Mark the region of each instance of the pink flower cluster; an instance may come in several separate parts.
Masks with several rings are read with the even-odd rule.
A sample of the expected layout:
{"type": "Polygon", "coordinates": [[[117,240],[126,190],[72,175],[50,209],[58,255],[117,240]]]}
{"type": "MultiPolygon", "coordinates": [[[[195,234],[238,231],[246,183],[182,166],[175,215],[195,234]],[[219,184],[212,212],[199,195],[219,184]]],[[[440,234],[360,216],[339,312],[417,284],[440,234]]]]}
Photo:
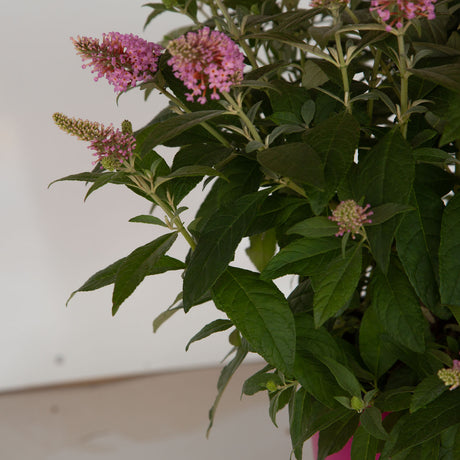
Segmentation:
{"type": "Polygon", "coordinates": [[[160,45],[150,42],[132,34],[121,34],[117,32],[111,32],[103,35],[102,43],[96,38],[82,37],[78,36],[76,40],[72,38],[75,47],[84,62],[90,61],[87,65],[86,63],[81,67],[93,66],[92,72],[97,74],[95,81],[104,77],[114,86],[115,93],[124,91],[140,82],[144,82],[149,79],[156,70],[159,57],[163,49],[160,45]]]}
{"type": "Polygon", "coordinates": [[[404,20],[411,20],[417,18],[423,17],[431,20],[435,18],[435,8],[434,4],[437,0],[414,0],[410,1],[404,0],[372,0],[370,10],[375,11],[383,22],[389,22],[386,27],[386,31],[391,31],[393,27],[399,28],[403,27],[404,20]]]}
{"type": "Polygon", "coordinates": [[[361,232],[362,226],[367,223],[373,223],[369,218],[373,213],[373,211],[367,211],[371,205],[368,204],[364,207],[359,206],[354,200],[347,200],[341,202],[332,213],[329,219],[337,223],[339,227],[339,230],[336,236],[343,236],[345,232],[351,233],[353,239],[355,239],[355,235],[361,232]]]}
{"type": "Polygon", "coordinates": [[[437,374],[440,379],[444,382],[446,386],[450,386],[449,390],[451,391],[459,387],[460,387],[460,360],[453,360],[453,364],[452,368],[444,369],[440,369],[437,374]]]}
{"type": "Polygon", "coordinates": [[[203,104],[207,101],[206,94],[208,88],[212,90],[210,99],[220,99],[218,92],[229,92],[231,86],[243,80],[244,57],[234,42],[222,32],[216,31],[211,31],[207,26],[197,32],[189,32],[185,35],[171,41],[168,46],[171,57],[167,63],[172,66],[175,76],[183,82],[186,87],[193,91],[186,94],[188,100],[193,102],[196,95],[199,103],[203,104]]]}
{"type": "Polygon", "coordinates": [[[126,160],[130,158],[134,153],[136,145],[136,141],[132,133],[131,123],[126,121],[122,123],[122,130],[116,129],[111,124],[107,127],[99,123],[81,119],[71,118],[56,112],[53,116],[56,125],[66,132],[77,137],[82,140],[91,142],[89,147],[94,153],[92,154],[98,158],[92,164],[100,162],[103,167],[108,170],[116,170],[126,160]]]}

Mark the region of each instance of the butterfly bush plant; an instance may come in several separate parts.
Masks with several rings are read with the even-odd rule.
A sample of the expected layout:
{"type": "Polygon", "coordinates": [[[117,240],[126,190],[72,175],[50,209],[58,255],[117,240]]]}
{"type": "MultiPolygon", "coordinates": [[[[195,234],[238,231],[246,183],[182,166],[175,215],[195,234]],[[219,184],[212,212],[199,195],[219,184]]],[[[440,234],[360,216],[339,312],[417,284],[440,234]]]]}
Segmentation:
{"type": "Polygon", "coordinates": [[[182,271],[183,284],[175,303],[154,321],[155,329],[175,312],[196,309],[209,300],[228,318],[214,320],[191,338],[190,343],[227,330],[233,349],[218,383],[218,397],[210,412],[211,426],[220,396],[231,377],[250,352],[260,355],[266,364],[243,385],[243,394],[268,393],[269,415],[275,424],[278,410],[288,409],[293,457],[301,460],[303,443],[319,431],[319,460],[339,450],[352,438],[350,459],[458,459],[460,455],[460,366],[459,362],[460,273],[460,1],[439,0],[315,0],[307,7],[294,0],[201,0],[168,0],[150,4],[146,27],[166,11],[187,16],[191,25],[173,33],[160,45],[131,34],[107,32],[101,38],[79,37],[72,39],[76,50],[97,80],[107,80],[118,95],[131,90],[143,91],[146,101],[152,92],[162,93],[166,106],[146,126],[133,128],[128,120],[119,128],[56,113],[53,120],[63,130],[87,142],[95,160],[89,171],[62,178],[90,183],[88,194],[109,183],[122,185],[146,199],[153,212],[133,217],[132,221],[162,226],[164,234],[94,274],[76,292],[113,285],[112,311],[114,315],[145,277],[173,270],[182,271]],[[193,220],[184,220],[182,200],[200,183],[203,198],[193,220]],[[245,244],[254,269],[242,269],[232,262],[238,245],[245,244]],[[185,238],[190,248],[180,261],[167,254],[177,238],[185,238]],[[292,274],[297,282],[286,297],[273,280],[292,274]],[[175,155],[166,161],[158,152],[158,146],[175,147],[175,155]]]}

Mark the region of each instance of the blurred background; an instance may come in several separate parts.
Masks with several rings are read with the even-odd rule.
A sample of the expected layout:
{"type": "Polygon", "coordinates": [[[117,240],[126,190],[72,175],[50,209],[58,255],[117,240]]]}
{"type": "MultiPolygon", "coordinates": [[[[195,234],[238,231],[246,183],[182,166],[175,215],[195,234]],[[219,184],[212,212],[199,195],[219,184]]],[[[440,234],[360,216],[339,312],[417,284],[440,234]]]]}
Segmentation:
{"type": "MultiPolygon", "coordinates": [[[[172,303],[181,289],[180,273],[174,272],[147,278],[113,318],[111,314],[111,287],[76,295],[66,308],[66,300],[89,276],[162,234],[155,226],[127,222],[132,217],[149,212],[149,204],[125,188],[108,185],[82,202],[87,188],[80,182],[61,182],[47,188],[52,180],[91,169],[92,158],[84,143],[60,131],[51,120],[53,112],[118,126],[124,118],[132,121],[135,130],[146,124],[167,103],[161,95],[153,93],[146,103],[140,91],[129,91],[116,103],[116,94],[104,79],[94,83],[90,69],[81,69],[81,61],[74,51],[70,37],[84,36],[99,37],[105,32],[132,33],[158,43],[166,32],[187,23],[181,15],[165,14],[143,31],[143,25],[150,10],[140,0],[50,0],[13,2],[1,0],[0,33],[2,40],[0,126],[0,156],[3,174],[0,183],[1,234],[0,245],[1,274],[0,371],[0,455],[3,460],[55,459],[149,458],[230,459],[237,455],[244,459],[288,459],[290,451],[286,415],[280,415],[280,431],[268,419],[268,402],[263,395],[238,402],[243,377],[230,386],[229,395],[224,398],[220,424],[213,442],[205,441],[207,411],[214,399],[221,362],[229,349],[227,333],[217,334],[184,350],[189,338],[209,322],[223,315],[210,304],[194,308],[186,316],[179,311],[153,335],[152,320],[172,303]],[[132,423],[137,420],[144,427],[155,426],[156,438],[147,440],[150,430],[144,435],[132,423]],[[226,449],[221,449],[229,436],[238,440],[226,449]],[[247,428],[261,425],[256,433],[247,428]],[[132,381],[131,376],[145,376],[132,381]],[[158,455],[150,457],[153,448],[158,455]]],[[[263,366],[254,356],[241,375],[246,378],[263,366]]],[[[170,255],[183,259],[188,247],[179,239],[170,255]]],[[[236,257],[238,266],[252,268],[242,248],[236,257]]],[[[200,193],[199,188],[188,202],[191,219],[200,193]]],[[[173,152],[164,148],[161,152],[169,163],[173,152]]],[[[280,286],[292,287],[287,279],[280,286]]]]}

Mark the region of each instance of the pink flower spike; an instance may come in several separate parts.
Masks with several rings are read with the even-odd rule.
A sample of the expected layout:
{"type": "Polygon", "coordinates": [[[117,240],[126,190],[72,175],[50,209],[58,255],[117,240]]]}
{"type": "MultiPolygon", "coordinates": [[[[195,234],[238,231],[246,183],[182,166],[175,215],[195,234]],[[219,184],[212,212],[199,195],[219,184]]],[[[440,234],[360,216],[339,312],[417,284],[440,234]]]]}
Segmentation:
{"type": "Polygon", "coordinates": [[[203,104],[207,102],[206,94],[207,88],[212,89],[211,99],[220,99],[217,91],[228,92],[231,86],[243,80],[244,56],[239,50],[237,45],[224,33],[217,31],[211,31],[207,26],[197,32],[189,32],[185,35],[171,41],[167,47],[172,57],[168,60],[168,64],[172,66],[175,75],[192,93],[186,93],[187,100],[194,101],[194,97],[198,95],[197,102],[203,104]]]}
{"type": "Polygon", "coordinates": [[[123,92],[139,83],[149,80],[156,71],[159,57],[163,49],[160,45],[150,42],[132,34],[121,34],[117,32],[111,32],[103,35],[102,43],[97,39],[86,37],[78,37],[72,40],[77,51],[84,61],[90,61],[82,67],[93,66],[92,72],[97,74],[94,80],[105,77],[114,88],[115,92],[123,92]]]}

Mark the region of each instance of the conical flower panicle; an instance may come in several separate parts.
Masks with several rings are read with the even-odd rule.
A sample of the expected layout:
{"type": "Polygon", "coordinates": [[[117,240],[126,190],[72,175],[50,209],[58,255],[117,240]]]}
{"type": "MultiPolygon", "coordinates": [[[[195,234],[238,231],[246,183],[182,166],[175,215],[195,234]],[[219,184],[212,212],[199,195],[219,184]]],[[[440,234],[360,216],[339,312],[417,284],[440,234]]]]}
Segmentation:
{"type": "Polygon", "coordinates": [[[207,100],[206,94],[209,88],[211,92],[210,99],[220,99],[218,92],[229,92],[231,86],[243,80],[244,56],[239,50],[237,45],[224,33],[217,31],[211,31],[207,26],[197,32],[189,32],[185,35],[171,41],[168,46],[168,50],[172,56],[167,63],[172,66],[175,76],[183,82],[186,87],[193,91],[186,94],[188,100],[193,102],[196,96],[199,103],[204,104],[207,100]]]}
{"type": "Polygon", "coordinates": [[[112,124],[106,127],[102,124],[85,120],[68,117],[60,113],[55,113],[53,116],[55,123],[64,131],[79,138],[79,139],[90,142],[89,149],[93,151],[93,155],[97,157],[93,164],[100,162],[103,167],[108,170],[113,170],[117,169],[128,159],[133,155],[136,145],[136,140],[132,134],[132,127],[130,122],[126,119],[122,124],[122,130],[114,128],[112,124]]]}
{"type": "Polygon", "coordinates": [[[97,74],[94,81],[104,77],[114,86],[115,92],[123,92],[139,83],[149,80],[156,71],[159,57],[163,49],[160,45],[147,41],[133,34],[121,34],[117,32],[111,32],[103,35],[102,42],[94,38],[77,36],[77,39],[72,39],[77,52],[85,63],[82,67],[93,66],[92,72],[97,74]]]}

